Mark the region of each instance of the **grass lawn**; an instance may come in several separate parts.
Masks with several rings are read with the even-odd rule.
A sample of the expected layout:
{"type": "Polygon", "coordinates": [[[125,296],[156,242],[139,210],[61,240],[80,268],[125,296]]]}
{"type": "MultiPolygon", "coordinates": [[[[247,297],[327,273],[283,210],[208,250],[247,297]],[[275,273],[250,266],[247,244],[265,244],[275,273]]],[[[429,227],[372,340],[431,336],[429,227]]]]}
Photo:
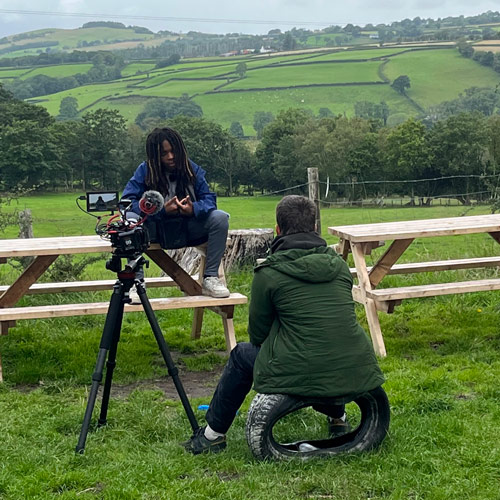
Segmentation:
{"type": "MultiPolygon", "coordinates": [[[[498,293],[492,292],[407,301],[391,315],[379,314],[389,356],[379,361],[387,379],[385,385],[392,411],[390,432],[379,451],[307,462],[257,463],[249,451],[244,438],[245,418],[253,393],[247,398],[228,435],[228,450],[215,456],[189,456],[177,444],[190,435],[190,429],[143,313],[126,314],[123,324],[107,426],[89,433],[85,455],[75,455],[74,450],[80,429],[104,320],[102,316],[19,322],[0,342],[6,382],[0,386],[1,432],[0,498],[8,500],[29,499],[237,499],[277,499],[285,494],[287,499],[352,499],[445,500],[454,499],[497,500],[500,457],[498,436],[500,359],[497,352],[500,347],[498,293]]],[[[190,388],[192,405],[208,404],[216,378],[211,370],[220,371],[224,342],[220,318],[208,312],[200,341],[190,340],[190,310],[159,312],[158,319],[185,381],[199,372],[198,384],[190,388]]],[[[79,211],[74,204],[77,193],[31,196],[18,201],[16,208],[32,208],[35,236],[93,234],[93,219],[79,211]]],[[[391,208],[331,208],[322,210],[323,235],[330,244],[337,240],[325,234],[329,225],[458,216],[464,211],[461,207],[391,208]]],[[[485,234],[414,241],[406,257],[432,260],[499,253],[498,244],[485,234]]],[[[277,197],[220,198],[219,207],[231,213],[231,228],[273,227],[277,197]]],[[[22,301],[33,304],[79,300],[108,300],[108,293],[27,297],[22,301]]],[[[248,269],[229,274],[230,289],[249,295],[252,272],[248,269]]],[[[237,306],[235,320],[237,339],[246,340],[247,306],[237,306]]],[[[432,273],[390,277],[389,284],[436,280],[432,273]]],[[[113,278],[102,261],[87,268],[84,278],[113,278]]],[[[4,265],[0,267],[0,282],[9,283],[18,271],[4,265]]],[[[488,213],[487,207],[474,207],[467,215],[488,213]]],[[[9,228],[2,237],[16,237],[16,228],[9,228]]],[[[309,415],[319,426],[324,425],[321,415],[309,415]]],[[[366,327],[363,309],[358,306],[359,320],[366,327]]],[[[294,431],[301,435],[303,423],[296,421],[294,431]]],[[[201,423],[205,413],[195,410],[201,423]]],[[[166,293],[155,289],[151,295],[166,293]]]]}
{"type": "Polygon", "coordinates": [[[389,79],[393,80],[401,75],[408,75],[411,82],[411,88],[407,90],[408,95],[425,108],[439,103],[457,98],[459,94],[466,89],[474,86],[481,87],[495,87],[500,80],[500,76],[492,68],[487,68],[472,60],[462,57],[456,50],[444,49],[443,50],[419,51],[402,54],[390,59],[383,71],[389,79]]]}

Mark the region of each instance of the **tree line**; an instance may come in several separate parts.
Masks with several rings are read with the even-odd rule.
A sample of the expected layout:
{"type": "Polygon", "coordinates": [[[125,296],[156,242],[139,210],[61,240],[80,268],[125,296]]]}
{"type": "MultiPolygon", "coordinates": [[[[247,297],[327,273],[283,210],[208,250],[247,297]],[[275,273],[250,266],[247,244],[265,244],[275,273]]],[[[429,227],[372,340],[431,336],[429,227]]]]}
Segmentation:
{"type": "Polygon", "coordinates": [[[145,159],[145,136],[152,127],[166,124],[178,130],[184,138],[192,159],[204,167],[218,192],[227,195],[265,193],[283,190],[307,183],[307,167],[319,168],[321,181],[331,184],[329,199],[341,197],[352,200],[393,195],[408,195],[424,205],[434,196],[454,196],[466,205],[473,198],[485,198],[497,189],[500,157],[500,115],[495,113],[487,115],[477,111],[461,112],[436,120],[408,120],[394,127],[385,127],[382,119],[327,115],[315,116],[305,109],[290,109],[282,111],[262,128],[260,140],[254,150],[250,150],[248,141],[239,138],[216,123],[199,116],[178,115],[167,120],[151,117],[147,123],[148,130],[127,122],[116,110],[99,109],[85,114],[80,120],[55,121],[44,108],[18,100],[0,85],[0,192],[12,191],[20,186],[46,190],[80,190],[121,189],[140,162],[145,159]],[[438,183],[426,180],[434,178],[444,178],[438,183]]]}
{"type": "Polygon", "coordinates": [[[85,73],[79,73],[71,76],[63,77],[51,77],[46,75],[40,74],[23,79],[17,78],[12,81],[5,84],[6,89],[10,91],[17,99],[26,99],[43,95],[48,95],[95,82],[100,82],[109,81],[121,78],[121,70],[125,65],[122,58],[110,52],[96,52],[89,61],[92,62],[92,67],[85,73]]]}

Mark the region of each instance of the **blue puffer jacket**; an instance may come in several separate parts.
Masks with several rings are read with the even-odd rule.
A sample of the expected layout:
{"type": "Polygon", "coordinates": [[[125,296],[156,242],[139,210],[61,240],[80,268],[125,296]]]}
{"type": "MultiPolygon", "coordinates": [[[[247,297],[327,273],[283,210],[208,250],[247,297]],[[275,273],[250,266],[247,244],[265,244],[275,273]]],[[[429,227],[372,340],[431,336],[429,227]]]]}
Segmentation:
{"type": "MultiPolygon", "coordinates": [[[[193,200],[194,217],[199,218],[203,218],[207,216],[209,212],[217,208],[215,193],[211,192],[208,184],[205,178],[205,171],[193,161],[189,160],[195,176],[194,191],[195,200],[193,200]]],[[[145,181],[147,172],[147,163],[144,162],[139,165],[134,174],[125,187],[122,197],[132,200],[132,208],[135,213],[140,214],[139,202],[144,192],[152,188],[146,185],[145,181]]],[[[150,220],[159,221],[165,218],[172,218],[166,214],[163,208],[159,213],[154,216],[149,217],[150,220]]]]}
{"type": "MultiPolygon", "coordinates": [[[[189,217],[173,214],[167,214],[163,207],[157,215],[149,216],[144,224],[148,230],[151,241],[156,241],[165,249],[181,248],[186,246],[198,244],[202,241],[191,240],[187,230],[189,217]]],[[[193,212],[194,218],[202,220],[212,211],[217,208],[215,193],[211,192],[205,177],[205,171],[195,163],[189,160],[195,176],[194,185],[189,194],[193,204],[193,212]]],[[[146,177],[148,168],[147,163],[143,162],[138,167],[124,189],[122,197],[132,200],[132,211],[140,215],[139,202],[144,192],[152,188],[146,184],[146,177]]]]}

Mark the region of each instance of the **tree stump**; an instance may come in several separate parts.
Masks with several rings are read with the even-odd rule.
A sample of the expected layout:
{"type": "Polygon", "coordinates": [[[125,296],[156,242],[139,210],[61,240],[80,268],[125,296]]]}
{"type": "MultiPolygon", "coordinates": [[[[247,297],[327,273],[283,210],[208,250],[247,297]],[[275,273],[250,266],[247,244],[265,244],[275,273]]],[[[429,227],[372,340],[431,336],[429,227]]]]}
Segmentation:
{"type": "Polygon", "coordinates": [[[257,258],[265,258],[270,247],[274,236],[273,229],[267,228],[259,228],[255,229],[249,229],[233,230],[229,231],[229,236],[230,240],[227,244],[223,260],[224,270],[229,271],[234,267],[238,267],[247,264],[255,265],[257,258]]]}
{"type": "MultiPolygon", "coordinates": [[[[268,251],[274,236],[273,229],[267,228],[230,230],[228,236],[225,253],[223,259],[223,265],[226,272],[234,268],[240,267],[244,265],[254,265],[257,259],[266,257],[268,251]]],[[[167,254],[171,257],[188,273],[193,274],[199,267],[201,257],[195,247],[188,247],[174,250],[168,250],[167,254]]]]}

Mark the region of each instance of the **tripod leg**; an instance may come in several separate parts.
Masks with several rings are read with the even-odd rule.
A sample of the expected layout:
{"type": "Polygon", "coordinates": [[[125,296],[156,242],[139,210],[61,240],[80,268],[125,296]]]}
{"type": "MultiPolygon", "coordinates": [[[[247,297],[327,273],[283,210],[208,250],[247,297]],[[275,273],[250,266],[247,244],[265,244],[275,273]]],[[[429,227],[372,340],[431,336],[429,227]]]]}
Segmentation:
{"type": "Polygon", "coordinates": [[[122,306],[117,315],[114,326],[114,330],[111,345],[110,347],[106,365],[106,374],[102,397],[100,416],[98,420],[98,428],[107,424],[107,414],[111,389],[112,379],[116,362],[116,357],[118,345],[120,339],[120,335],[123,317],[123,300],[122,302],[122,306]]]}
{"type": "Polygon", "coordinates": [[[178,375],[178,370],[171,357],[169,349],[162,333],[155,315],[146,293],[144,286],[141,284],[136,287],[142,304],[160,350],[167,367],[169,375],[171,376],[184,408],[194,433],[199,427],[199,425],[190,404],[181,381],[178,375]]]}
{"type": "Polygon", "coordinates": [[[115,329],[118,319],[123,316],[124,303],[123,300],[124,292],[122,283],[115,284],[106,319],[95,368],[92,378],[92,383],[78,443],[76,449],[76,453],[83,453],[93,411],[98,391],[99,385],[102,379],[103,368],[114,337],[115,329]]]}

